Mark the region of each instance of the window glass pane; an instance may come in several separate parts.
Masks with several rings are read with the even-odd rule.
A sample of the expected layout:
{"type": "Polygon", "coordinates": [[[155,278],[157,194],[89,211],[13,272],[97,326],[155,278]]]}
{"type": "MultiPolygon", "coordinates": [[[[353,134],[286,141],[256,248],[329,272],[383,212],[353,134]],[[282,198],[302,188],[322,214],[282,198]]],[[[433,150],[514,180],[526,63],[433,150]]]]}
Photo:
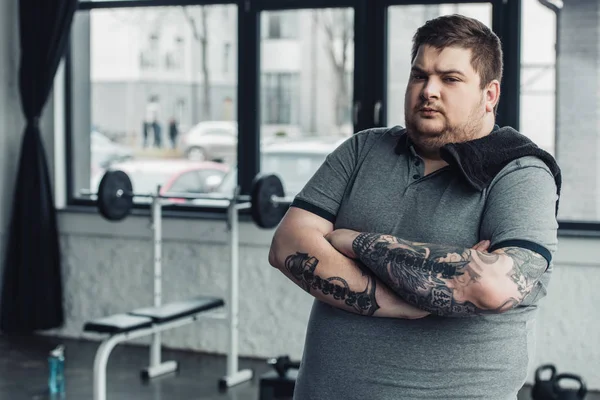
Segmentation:
{"type": "Polygon", "coordinates": [[[388,66],[387,89],[387,126],[405,125],[404,106],[404,97],[411,66],[412,37],[418,28],[427,21],[442,15],[459,14],[478,19],[491,28],[492,18],[492,5],[488,3],[480,3],[478,4],[445,4],[423,5],[395,6],[389,7],[388,18],[388,66]]]}
{"type": "Polygon", "coordinates": [[[335,8],[337,9],[300,10],[265,12],[261,13],[261,26],[264,30],[275,15],[283,21],[282,36],[289,38],[275,40],[268,35],[262,35],[261,50],[261,131],[261,172],[277,174],[282,179],[287,196],[296,195],[322,163],[327,155],[343,140],[351,135],[354,129],[351,117],[353,93],[354,59],[354,9],[335,8]],[[296,29],[305,33],[301,35],[285,34],[296,29]]]}
{"type": "Polygon", "coordinates": [[[270,11],[261,20],[261,37],[264,39],[296,39],[298,36],[298,25],[300,14],[293,12],[270,11]]]}
{"type": "MultiPolygon", "coordinates": [[[[598,172],[600,165],[600,50],[600,22],[599,3],[595,0],[584,0],[575,2],[563,2],[558,23],[550,10],[542,10],[529,6],[529,18],[539,13],[540,25],[531,24],[548,36],[544,42],[546,47],[552,46],[553,31],[557,29],[556,64],[556,143],[555,154],[562,172],[561,197],[559,207],[559,220],[572,221],[600,222],[600,176],[598,172]]],[[[547,99],[548,104],[537,109],[534,118],[543,127],[551,130],[553,103],[547,99]]]]}
{"type": "Polygon", "coordinates": [[[282,36],[282,26],[281,15],[273,14],[268,20],[268,37],[271,38],[275,39],[283,37],[282,36]]]}
{"type": "Polygon", "coordinates": [[[74,126],[72,159],[75,196],[87,180],[91,189],[96,191],[99,180],[107,169],[121,169],[130,175],[135,191],[147,192],[174,181],[187,171],[228,171],[237,161],[237,118],[236,114],[237,78],[237,7],[233,5],[208,5],[200,6],[141,7],[110,9],[97,9],[77,13],[74,22],[75,41],[73,55],[73,80],[80,83],[73,90],[73,110],[79,120],[74,126]],[[88,142],[89,158],[79,150],[78,143],[88,142]],[[90,140],[80,137],[86,124],[91,127],[90,140]]]}
{"type": "Polygon", "coordinates": [[[542,148],[554,155],[555,139],[555,88],[556,78],[555,71],[556,17],[553,11],[536,2],[522,2],[521,69],[520,110],[520,132],[527,136],[542,148]]]}

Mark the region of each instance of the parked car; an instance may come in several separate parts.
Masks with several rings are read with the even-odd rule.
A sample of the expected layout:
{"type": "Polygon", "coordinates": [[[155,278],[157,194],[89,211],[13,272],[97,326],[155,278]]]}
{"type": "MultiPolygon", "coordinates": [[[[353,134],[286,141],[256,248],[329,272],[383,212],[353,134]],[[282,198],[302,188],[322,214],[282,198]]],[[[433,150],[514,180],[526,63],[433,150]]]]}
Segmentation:
{"type": "MultiPolygon", "coordinates": [[[[195,162],[187,160],[133,160],[111,165],[110,170],[121,170],[127,173],[132,182],[133,192],[143,194],[154,193],[159,185],[161,185],[161,194],[174,193],[199,193],[203,194],[212,192],[219,186],[229,169],[225,164],[213,162],[195,162]]],[[[104,170],[95,176],[91,187],[97,189],[104,170]]],[[[149,202],[149,199],[137,198],[134,202],[149,202]]],[[[174,199],[175,202],[183,202],[183,200],[174,199]]]]}
{"type": "Polygon", "coordinates": [[[114,142],[97,130],[92,130],[90,138],[90,150],[92,170],[97,169],[106,169],[113,163],[123,161],[133,157],[133,153],[132,149],[114,142]]]}
{"type": "Polygon", "coordinates": [[[237,143],[238,131],[237,122],[233,121],[205,121],[197,124],[182,136],[180,141],[182,149],[189,160],[200,161],[207,161],[220,160],[224,162],[231,163],[235,162],[237,151],[237,143]]]}
{"type": "MultiPolygon", "coordinates": [[[[263,147],[261,154],[261,173],[275,173],[282,181],[286,196],[292,197],[298,194],[323,163],[328,155],[340,145],[344,139],[334,138],[319,138],[289,141],[272,144],[263,147]]],[[[237,184],[237,168],[232,168],[223,179],[221,185],[210,195],[225,197],[231,197],[237,184]]],[[[194,204],[209,207],[213,206],[218,207],[226,206],[226,202],[215,200],[197,200],[194,204]]]]}

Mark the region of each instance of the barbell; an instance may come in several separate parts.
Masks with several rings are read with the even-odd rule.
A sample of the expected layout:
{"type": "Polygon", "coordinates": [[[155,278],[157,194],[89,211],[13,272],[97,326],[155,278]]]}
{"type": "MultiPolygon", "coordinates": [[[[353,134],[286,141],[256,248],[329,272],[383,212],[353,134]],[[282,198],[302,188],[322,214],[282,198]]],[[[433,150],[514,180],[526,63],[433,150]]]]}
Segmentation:
{"type": "MultiPolygon", "coordinates": [[[[289,205],[293,199],[284,197],[285,192],[281,180],[274,174],[258,174],[253,181],[250,195],[239,195],[231,197],[213,196],[203,193],[194,194],[190,193],[179,193],[171,192],[163,194],[158,193],[135,193],[132,183],[126,172],[119,170],[111,170],[104,174],[98,186],[97,199],[97,206],[101,215],[109,221],[121,221],[129,215],[133,207],[133,198],[172,199],[199,200],[209,200],[226,201],[230,204],[240,202],[249,203],[252,219],[259,227],[268,229],[276,227],[282,219],[287,209],[284,205],[289,205]]],[[[90,191],[82,190],[81,194],[94,195],[90,191]]]]}

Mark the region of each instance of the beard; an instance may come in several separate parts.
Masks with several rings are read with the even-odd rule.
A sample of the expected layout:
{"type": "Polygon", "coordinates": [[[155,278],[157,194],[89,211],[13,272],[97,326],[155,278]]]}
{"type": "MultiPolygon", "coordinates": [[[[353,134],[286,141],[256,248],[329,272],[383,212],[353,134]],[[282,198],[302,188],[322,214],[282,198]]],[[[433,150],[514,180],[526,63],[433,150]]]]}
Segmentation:
{"type": "Polygon", "coordinates": [[[413,143],[426,155],[437,156],[440,148],[449,143],[457,143],[472,140],[480,136],[484,120],[485,113],[482,108],[484,100],[482,96],[481,101],[475,106],[471,110],[468,117],[465,122],[457,124],[451,124],[446,117],[443,109],[432,105],[430,106],[440,112],[431,119],[425,119],[418,115],[418,109],[430,105],[426,103],[420,105],[414,110],[406,112],[405,124],[408,136],[413,143]],[[437,126],[432,127],[433,123],[437,126]]]}

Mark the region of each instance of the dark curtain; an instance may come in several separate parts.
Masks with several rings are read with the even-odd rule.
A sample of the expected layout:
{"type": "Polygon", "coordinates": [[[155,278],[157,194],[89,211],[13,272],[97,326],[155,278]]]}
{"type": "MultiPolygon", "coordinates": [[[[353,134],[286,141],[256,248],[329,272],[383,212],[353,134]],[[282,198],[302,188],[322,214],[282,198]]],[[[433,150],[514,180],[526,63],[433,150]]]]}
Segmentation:
{"type": "Polygon", "coordinates": [[[58,65],[65,51],[73,18],[77,5],[77,0],[20,0],[19,9],[20,47],[19,86],[23,112],[26,120],[13,198],[9,229],[6,240],[6,256],[4,267],[0,321],[0,330],[6,333],[21,333],[60,327],[64,320],[60,249],[59,238],[53,194],[45,152],[41,138],[39,121],[51,89],[58,65]]]}

